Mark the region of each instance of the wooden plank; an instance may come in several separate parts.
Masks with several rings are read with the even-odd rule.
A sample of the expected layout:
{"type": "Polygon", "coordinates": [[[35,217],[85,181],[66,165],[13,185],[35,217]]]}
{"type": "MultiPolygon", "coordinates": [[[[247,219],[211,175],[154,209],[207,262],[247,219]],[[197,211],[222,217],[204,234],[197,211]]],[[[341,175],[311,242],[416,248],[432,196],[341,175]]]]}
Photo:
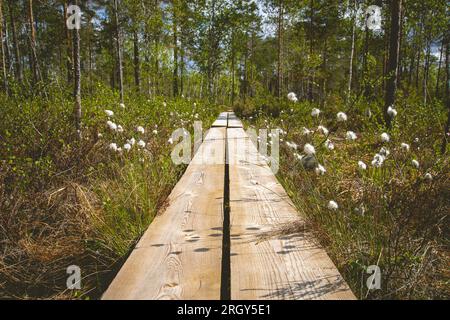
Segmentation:
{"type": "Polygon", "coordinates": [[[227,127],[228,112],[221,112],[217,120],[212,124],[212,127],[227,127]]]}
{"type": "Polygon", "coordinates": [[[106,300],[140,299],[185,299],[189,300],[206,299],[220,299],[220,284],[221,276],[223,209],[224,181],[224,170],[225,128],[212,128],[183,176],[173,190],[168,199],[168,206],[164,213],[156,217],[102,298],[106,300]],[[210,162],[215,164],[205,161],[208,157],[218,157],[210,162]]]}
{"type": "Polygon", "coordinates": [[[230,161],[230,186],[231,284],[231,298],[241,300],[253,299],[257,300],[270,299],[278,300],[303,299],[355,299],[355,297],[326,253],[306,230],[288,232],[286,227],[302,221],[288,196],[258,152],[243,129],[227,129],[230,161]]]}
{"type": "Polygon", "coordinates": [[[228,115],[228,128],[243,128],[243,126],[241,120],[238,119],[234,113],[235,112],[229,112],[228,115]]]}

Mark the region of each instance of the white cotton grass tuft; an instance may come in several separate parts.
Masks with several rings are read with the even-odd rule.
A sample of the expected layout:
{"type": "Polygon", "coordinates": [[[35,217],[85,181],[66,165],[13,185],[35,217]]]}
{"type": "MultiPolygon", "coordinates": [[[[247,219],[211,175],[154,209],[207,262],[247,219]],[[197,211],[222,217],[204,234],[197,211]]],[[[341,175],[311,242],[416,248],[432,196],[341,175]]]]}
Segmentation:
{"type": "Polygon", "coordinates": [[[310,135],[312,133],[311,130],[307,129],[309,128],[303,127],[302,130],[302,134],[305,135],[310,135]]]}
{"type": "Polygon", "coordinates": [[[127,143],[123,146],[123,149],[128,152],[131,150],[132,146],[131,144],[127,143]]]}
{"type": "Polygon", "coordinates": [[[173,144],[173,142],[174,142],[172,138],[171,137],[168,141],[169,144],[173,144]]]}
{"type": "Polygon", "coordinates": [[[358,168],[361,170],[367,170],[367,166],[363,161],[359,161],[358,164],[358,168]]]}
{"type": "Polygon", "coordinates": [[[118,148],[117,144],[116,143],[112,143],[109,145],[109,149],[115,152],[117,152],[118,148]]]}
{"type": "Polygon", "coordinates": [[[287,141],[286,144],[289,148],[296,150],[297,150],[298,147],[297,144],[296,144],[292,142],[287,141]]]}
{"type": "Polygon", "coordinates": [[[316,174],[319,175],[324,175],[326,172],[326,170],[322,165],[318,164],[318,165],[315,169],[316,174]]]}
{"type": "Polygon", "coordinates": [[[124,130],[122,126],[120,125],[118,125],[117,128],[117,132],[122,133],[124,132],[124,130]]]}
{"type": "Polygon", "coordinates": [[[145,129],[141,126],[138,126],[136,129],[137,132],[141,134],[144,134],[145,133],[145,129]]]}
{"type": "Polygon", "coordinates": [[[298,100],[298,99],[295,93],[294,92],[290,92],[287,96],[288,100],[292,102],[297,102],[298,100]]]}
{"type": "Polygon", "coordinates": [[[115,131],[117,130],[117,126],[114,122],[110,121],[107,121],[107,126],[108,126],[110,130],[115,131]]]}
{"type": "Polygon", "coordinates": [[[411,161],[413,162],[411,162],[413,166],[417,169],[421,168],[420,167],[420,163],[416,160],[415,159],[411,161]]]}
{"type": "Polygon", "coordinates": [[[159,134],[158,133],[158,130],[156,129],[155,129],[151,132],[155,135],[159,134]]]}
{"type": "Polygon", "coordinates": [[[125,104],[124,103],[120,103],[119,106],[121,109],[125,109],[125,104]]]}
{"type": "Polygon", "coordinates": [[[426,173],[424,177],[427,181],[432,181],[433,180],[433,176],[429,173],[426,173]]]}
{"type": "Polygon", "coordinates": [[[133,146],[137,143],[136,142],[135,138],[132,138],[127,140],[127,144],[131,144],[129,145],[133,146]]]}
{"type": "Polygon", "coordinates": [[[380,150],[379,154],[384,156],[385,158],[389,156],[390,155],[390,151],[386,148],[384,147],[383,146],[380,150]]]}
{"type": "Polygon", "coordinates": [[[385,133],[382,133],[380,137],[382,142],[386,143],[390,141],[390,137],[389,134],[388,134],[384,132],[385,133]]]}
{"type": "Polygon", "coordinates": [[[324,144],[327,150],[328,149],[330,151],[334,150],[335,148],[335,147],[332,141],[328,139],[327,139],[324,144]]]}
{"type": "Polygon", "coordinates": [[[357,135],[352,131],[347,131],[346,136],[346,140],[351,141],[353,141],[357,139],[357,135]]]}
{"type": "Polygon", "coordinates": [[[139,148],[145,148],[146,144],[143,140],[139,140],[138,144],[137,144],[139,148]]]}
{"type": "Polygon", "coordinates": [[[339,112],[337,115],[337,121],[339,122],[343,122],[347,121],[348,117],[347,116],[344,112],[339,112]]]}
{"type": "Polygon", "coordinates": [[[110,110],[104,110],[105,114],[109,117],[113,117],[114,116],[114,112],[110,110]]]}
{"type": "Polygon", "coordinates": [[[401,143],[401,149],[407,152],[411,151],[410,150],[410,145],[406,143],[401,143]]]}
{"type": "Polygon", "coordinates": [[[364,204],[362,202],[358,207],[354,208],[354,212],[363,216],[364,216],[367,209],[366,208],[364,204]]]}
{"type": "Polygon", "coordinates": [[[284,129],[278,128],[276,129],[279,134],[282,135],[286,135],[286,131],[282,130],[284,129]]]}
{"type": "Polygon", "coordinates": [[[305,154],[310,155],[314,155],[316,152],[314,146],[310,145],[312,144],[307,143],[306,145],[305,143],[303,150],[305,154]]]}
{"type": "Polygon", "coordinates": [[[383,164],[385,160],[385,158],[384,156],[380,154],[376,154],[373,159],[371,163],[373,167],[380,168],[383,164]]]}
{"type": "Polygon", "coordinates": [[[313,108],[315,109],[312,109],[311,116],[314,117],[319,117],[319,116],[321,112],[321,110],[317,108],[313,108]]]}
{"type": "Polygon", "coordinates": [[[328,209],[331,210],[335,211],[339,209],[339,207],[337,203],[335,201],[331,200],[331,202],[330,200],[327,206],[328,209]]]}
{"type": "Polygon", "coordinates": [[[329,134],[329,130],[325,127],[321,125],[319,126],[318,127],[318,131],[321,133],[326,136],[329,134]]]}
{"type": "Polygon", "coordinates": [[[398,113],[396,109],[395,109],[391,106],[389,106],[387,110],[387,114],[392,118],[396,117],[398,113]]]}

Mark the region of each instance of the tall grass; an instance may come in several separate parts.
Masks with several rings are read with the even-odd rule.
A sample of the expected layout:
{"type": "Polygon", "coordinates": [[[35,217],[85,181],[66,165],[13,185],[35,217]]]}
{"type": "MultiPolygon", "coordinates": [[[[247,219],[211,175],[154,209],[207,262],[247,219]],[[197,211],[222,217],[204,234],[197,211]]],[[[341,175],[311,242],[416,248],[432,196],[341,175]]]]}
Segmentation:
{"type": "Polygon", "coordinates": [[[248,125],[258,128],[281,128],[288,133],[280,137],[286,142],[295,142],[299,150],[294,150],[281,142],[280,170],[278,177],[301,214],[306,220],[357,296],[363,299],[445,299],[449,297],[448,275],[449,255],[450,164],[448,156],[440,154],[439,149],[443,134],[442,130],[446,115],[444,107],[437,101],[426,108],[412,98],[402,98],[396,107],[399,112],[394,127],[390,132],[391,142],[385,143],[380,142],[380,134],[385,131],[380,109],[376,104],[358,103],[348,111],[342,103],[326,103],[318,120],[310,115],[312,108],[320,106],[305,102],[296,104],[271,100],[256,100],[234,107],[238,114],[245,119],[248,125]],[[327,169],[326,175],[320,176],[313,171],[305,169],[294,154],[300,154],[305,143],[312,143],[316,149],[316,161],[327,169]],[[367,290],[366,282],[369,275],[366,271],[369,265],[379,265],[382,274],[380,290],[367,290]],[[383,146],[391,152],[381,168],[371,167],[372,158],[383,146]],[[329,137],[335,145],[335,150],[331,151],[324,147],[325,136],[317,132],[318,125],[323,125],[331,131],[329,137]],[[336,113],[344,110],[350,119],[344,123],[336,123],[336,113]],[[355,131],[359,138],[355,142],[345,141],[346,130],[355,131]],[[336,212],[326,206],[331,199],[340,205],[336,212]],[[364,171],[357,169],[360,160],[368,164],[368,170],[364,171]],[[307,136],[302,134],[302,127],[313,129],[314,134],[307,136]],[[399,146],[404,142],[410,144],[411,148],[408,153],[399,146]],[[421,164],[418,169],[411,164],[414,158],[421,164]],[[432,175],[432,181],[426,178],[426,172],[432,175]],[[371,109],[371,117],[366,116],[368,107],[371,109]]]}
{"type": "Polygon", "coordinates": [[[204,127],[209,126],[218,114],[218,107],[186,99],[168,100],[136,96],[126,101],[124,110],[120,108],[115,94],[99,85],[95,94],[83,100],[83,139],[77,142],[72,123],[72,100],[56,90],[50,96],[51,100],[37,98],[15,97],[11,98],[1,97],[0,156],[0,298],[46,298],[63,299],[72,298],[85,299],[98,298],[105,289],[115,271],[160,209],[164,207],[165,200],[184,170],[185,166],[175,166],[170,159],[171,145],[167,142],[174,129],[182,127],[192,131],[193,119],[203,120],[204,127]],[[78,265],[82,273],[82,290],[71,291],[66,288],[67,266],[78,265]],[[129,152],[115,153],[108,148],[113,141],[122,147],[130,137],[146,141],[145,149],[134,148],[129,152]],[[113,120],[124,127],[124,133],[113,132],[108,129],[105,108],[115,112],[113,120]],[[145,134],[137,134],[136,126],[143,126],[146,130],[145,134]]]}

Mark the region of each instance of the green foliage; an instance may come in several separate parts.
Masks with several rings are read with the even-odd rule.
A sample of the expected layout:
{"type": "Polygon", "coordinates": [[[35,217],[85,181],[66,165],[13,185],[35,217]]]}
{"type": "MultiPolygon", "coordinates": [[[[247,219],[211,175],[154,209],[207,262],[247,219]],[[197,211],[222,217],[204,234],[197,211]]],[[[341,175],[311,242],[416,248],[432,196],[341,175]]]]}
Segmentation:
{"type": "Polygon", "coordinates": [[[203,121],[203,127],[208,128],[223,108],[186,99],[167,100],[159,97],[152,99],[138,95],[125,100],[125,110],[118,105],[116,93],[99,84],[95,94],[83,100],[83,120],[82,141],[76,140],[72,122],[73,103],[57,90],[51,90],[51,100],[1,97],[0,117],[3,123],[0,129],[0,218],[3,222],[0,234],[2,254],[0,258],[0,297],[49,297],[68,298],[69,293],[65,288],[65,268],[73,263],[81,267],[83,277],[83,289],[72,298],[82,299],[99,296],[105,288],[110,270],[128,253],[162,207],[166,198],[184,171],[185,166],[175,166],[170,159],[171,145],[167,142],[175,129],[184,127],[192,133],[194,120],[203,121]],[[116,153],[109,149],[109,144],[115,142],[120,148],[132,137],[146,141],[146,148],[140,149],[135,145],[130,152],[116,153]],[[123,126],[124,133],[111,131],[106,124],[107,119],[106,109],[113,111],[114,115],[111,120],[123,126]],[[136,131],[137,126],[145,127],[145,133],[141,134],[136,131]]]}
{"type": "Polygon", "coordinates": [[[441,126],[435,123],[444,123],[446,116],[445,110],[439,101],[425,107],[416,97],[401,97],[396,107],[399,113],[395,119],[393,128],[389,133],[392,140],[388,143],[382,143],[379,135],[385,131],[381,107],[376,103],[358,102],[349,110],[343,102],[322,107],[320,118],[312,118],[311,110],[320,106],[305,102],[296,104],[268,99],[250,101],[245,105],[237,103],[235,110],[249,125],[258,128],[280,128],[287,133],[279,137],[284,140],[280,145],[281,156],[278,177],[301,214],[306,220],[310,231],[314,232],[333,260],[356,295],[363,299],[446,299],[449,295],[445,274],[449,260],[445,250],[448,246],[448,217],[450,181],[448,156],[440,156],[439,148],[442,140],[441,126]],[[322,177],[311,170],[304,169],[295,154],[301,154],[306,142],[315,146],[317,161],[328,170],[322,177]],[[365,282],[367,278],[366,268],[371,265],[379,265],[382,273],[382,289],[368,292],[365,282]],[[391,152],[380,169],[370,165],[374,156],[383,146],[391,152]],[[335,120],[338,111],[346,111],[349,121],[341,123],[335,120]],[[353,130],[359,138],[354,142],[346,141],[347,130],[353,130]],[[331,130],[327,138],[316,129],[320,124],[331,130]],[[331,199],[340,205],[337,211],[330,210],[326,207],[331,199]],[[328,150],[324,145],[325,139],[330,139],[335,145],[335,150],[328,150]],[[367,166],[367,170],[358,170],[358,161],[363,161],[367,166]],[[408,152],[401,148],[401,143],[408,143],[411,147],[408,152]],[[302,133],[303,126],[314,132],[307,136],[302,133]],[[286,142],[293,142],[299,147],[294,151],[286,142]],[[271,116],[272,109],[279,109],[279,116],[271,116]],[[420,167],[416,169],[412,164],[413,159],[418,160],[420,167]],[[427,173],[431,174],[432,182],[425,177],[427,173]],[[371,109],[371,117],[367,116],[367,109],[371,109]]]}

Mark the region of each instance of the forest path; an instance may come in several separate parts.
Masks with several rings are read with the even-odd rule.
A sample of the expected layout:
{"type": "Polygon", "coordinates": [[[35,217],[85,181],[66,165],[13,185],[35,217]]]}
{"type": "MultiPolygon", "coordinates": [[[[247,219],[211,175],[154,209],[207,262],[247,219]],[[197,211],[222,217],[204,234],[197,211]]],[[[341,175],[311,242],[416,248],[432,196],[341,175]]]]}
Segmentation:
{"type": "Polygon", "coordinates": [[[101,299],[152,299],[217,300],[278,299],[282,300],[301,299],[356,299],[327,254],[317,243],[305,227],[301,227],[303,221],[288,196],[249,137],[244,131],[241,121],[231,112],[223,112],[213,125],[183,176],[173,190],[168,199],[169,204],[162,214],[156,217],[101,299]]]}

